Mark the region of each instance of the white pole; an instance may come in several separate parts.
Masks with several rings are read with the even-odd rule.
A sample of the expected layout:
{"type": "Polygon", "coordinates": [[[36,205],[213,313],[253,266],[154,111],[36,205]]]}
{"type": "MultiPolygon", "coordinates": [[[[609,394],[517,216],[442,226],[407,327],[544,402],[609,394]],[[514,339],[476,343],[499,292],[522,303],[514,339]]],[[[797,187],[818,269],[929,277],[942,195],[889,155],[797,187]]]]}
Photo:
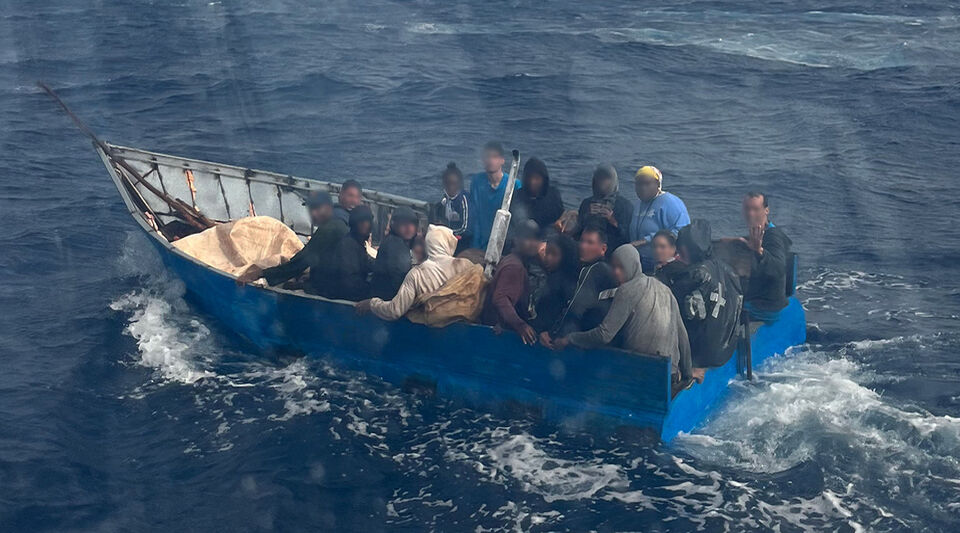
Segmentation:
{"type": "Polygon", "coordinates": [[[484,258],[484,273],[488,278],[492,277],[494,267],[499,262],[506,239],[511,217],[510,209],[520,162],[519,150],[512,150],[513,159],[507,181],[501,208],[496,212],[484,258]]]}

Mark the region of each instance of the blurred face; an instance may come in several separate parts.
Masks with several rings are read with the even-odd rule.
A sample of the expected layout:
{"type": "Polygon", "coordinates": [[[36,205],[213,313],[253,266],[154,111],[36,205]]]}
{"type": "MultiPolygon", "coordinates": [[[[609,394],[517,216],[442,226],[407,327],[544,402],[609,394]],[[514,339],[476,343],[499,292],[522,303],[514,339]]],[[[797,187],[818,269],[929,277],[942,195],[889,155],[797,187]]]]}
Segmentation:
{"type": "Polygon", "coordinates": [[[667,237],[662,236],[658,236],[653,239],[652,246],[654,258],[659,263],[666,263],[675,257],[677,251],[675,246],[671,244],[667,237]]]}
{"type": "Polygon", "coordinates": [[[647,176],[640,176],[635,181],[635,188],[638,198],[644,201],[648,201],[654,198],[659,191],[659,182],[654,178],[647,176]]]}
{"type": "Polygon", "coordinates": [[[422,242],[416,244],[411,248],[413,256],[418,263],[422,262],[426,259],[426,255],[425,246],[422,242]]]}
{"type": "Polygon", "coordinates": [[[527,182],[525,186],[528,188],[530,193],[534,195],[539,195],[543,189],[544,179],[541,175],[534,173],[527,177],[527,182]]]}
{"type": "Polygon", "coordinates": [[[363,221],[358,223],[356,227],[356,231],[358,235],[365,236],[369,236],[372,230],[372,222],[368,221],[363,221]]]}
{"type": "Polygon", "coordinates": [[[362,196],[360,190],[354,187],[347,187],[349,188],[342,189],[339,195],[339,201],[340,205],[348,210],[358,206],[362,203],[362,196]]]}
{"type": "Polygon", "coordinates": [[[743,216],[748,226],[766,225],[769,213],[769,208],[763,206],[764,199],[761,197],[744,197],[742,207],[743,216]]]}
{"type": "Polygon", "coordinates": [[[604,256],[607,249],[607,245],[601,241],[599,236],[596,232],[586,231],[582,234],[579,246],[580,260],[584,262],[592,262],[604,256]]]}
{"type": "Polygon", "coordinates": [[[399,237],[405,240],[409,240],[414,238],[417,233],[417,228],[416,224],[409,222],[405,222],[397,225],[396,224],[395,231],[399,237]]]}
{"type": "Polygon", "coordinates": [[[516,252],[525,258],[532,258],[538,256],[539,253],[540,243],[539,239],[533,238],[529,238],[525,239],[522,239],[517,242],[515,248],[516,252]]]}
{"type": "Polygon", "coordinates": [[[623,266],[614,258],[611,262],[611,267],[613,275],[619,286],[626,282],[626,275],[623,266]]]}
{"type": "Polygon", "coordinates": [[[502,172],[502,168],[505,162],[505,158],[495,150],[485,150],[483,154],[483,165],[486,172],[489,173],[502,172]]]}
{"type": "Polygon", "coordinates": [[[448,174],[443,177],[443,187],[448,196],[456,196],[464,188],[461,180],[456,174],[448,174]]]}
{"type": "Polygon", "coordinates": [[[309,209],[309,214],[313,225],[318,226],[328,221],[332,218],[333,210],[332,205],[323,205],[309,209]]]}
{"type": "Polygon", "coordinates": [[[551,273],[558,270],[563,259],[560,247],[552,243],[548,243],[545,248],[542,260],[544,269],[551,273]]]}
{"type": "Polygon", "coordinates": [[[612,193],[614,188],[614,183],[613,179],[608,177],[604,177],[597,181],[597,187],[599,191],[602,195],[608,195],[612,193]]]}

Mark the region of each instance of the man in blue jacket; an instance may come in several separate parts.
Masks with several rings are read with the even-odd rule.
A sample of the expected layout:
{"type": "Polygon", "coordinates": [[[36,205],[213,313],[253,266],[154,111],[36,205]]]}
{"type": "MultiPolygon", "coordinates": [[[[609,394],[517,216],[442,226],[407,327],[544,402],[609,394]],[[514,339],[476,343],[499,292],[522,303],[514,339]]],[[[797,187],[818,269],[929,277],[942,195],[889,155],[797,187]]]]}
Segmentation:
{"type": "MultiPolygon", "coordinates": [[[[474,240],[472,245],[485,250],[489,240],[493,223],[497,210],[501,207],[506,189],[508,174],[502,170],[505,160],[504,148],[500,142],[491,141],[484,146],[483,153],[484,172],[473,174],[470,178],[470,193],[469,197],[471,213],[470,224],[474,240]]],[[[515,189],[519,189],[521,185],[520,179],[515,181],[515,189]]]]}

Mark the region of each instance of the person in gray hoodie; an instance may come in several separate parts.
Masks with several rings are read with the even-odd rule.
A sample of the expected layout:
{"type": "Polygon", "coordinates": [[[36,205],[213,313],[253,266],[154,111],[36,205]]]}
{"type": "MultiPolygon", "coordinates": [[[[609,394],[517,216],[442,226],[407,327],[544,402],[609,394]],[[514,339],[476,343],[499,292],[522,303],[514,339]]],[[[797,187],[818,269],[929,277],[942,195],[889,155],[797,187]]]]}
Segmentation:
{"type": "Polygon", "coordinates": [[[613,272],[619,283],[607,314],[600,325],[588,331],[572,333],[553,342],[554,348],[562,349],[571,343],[582,348],[597,348],[609,345],[616,339],[620,341],[616,347],[639,353],[671,357],[674,381],[687,381],[693,377],[689,342],[678,305],[670,290],[659,281],[642,273],[640,256],[635,247],[628,243],[616,248],[612,256],[613,272]]]}

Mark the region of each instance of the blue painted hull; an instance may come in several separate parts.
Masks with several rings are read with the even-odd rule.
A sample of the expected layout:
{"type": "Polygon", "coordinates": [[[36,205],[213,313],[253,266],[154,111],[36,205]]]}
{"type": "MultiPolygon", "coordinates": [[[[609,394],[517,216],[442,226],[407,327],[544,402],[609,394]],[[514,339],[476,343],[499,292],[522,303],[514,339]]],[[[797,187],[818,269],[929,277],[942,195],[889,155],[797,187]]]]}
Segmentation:
{"type": "MultiPolygon", "coordinates": [[[[539,346],[526,347],[514,333],[495,334],[490,327],[457,323],[445,328],[431,328],[403,320],[389,324],[372,316],[356,317],[352,305],[286,291],[236,285],[232,277],[208,267],[174,249],[153,231],[147,230],[168,268],[184,282],[190,301],[263,350],[292,350],[313,356],[326,357],[347,368],[363,371],[400,385],[412,379],[436,389],[439,395],[472,405],[496,407],[513,402],[560,424],[575,427],[606,427],[631,426],[649,429],[667,443],[681,431],[692,431],[722,399],[730,380],[737,376],[735,356],[725,366],[710,370],[703,384],[697,385],[670,400],[670,364],[667,358],[634,354],[620,350],[594,350],[587,352],[572,348],[558,354],[539,346]]],[[[794,298],[778,323],[761,327],[752,340],[754,365],[805,340],[804,310],[794,298]]]]}

